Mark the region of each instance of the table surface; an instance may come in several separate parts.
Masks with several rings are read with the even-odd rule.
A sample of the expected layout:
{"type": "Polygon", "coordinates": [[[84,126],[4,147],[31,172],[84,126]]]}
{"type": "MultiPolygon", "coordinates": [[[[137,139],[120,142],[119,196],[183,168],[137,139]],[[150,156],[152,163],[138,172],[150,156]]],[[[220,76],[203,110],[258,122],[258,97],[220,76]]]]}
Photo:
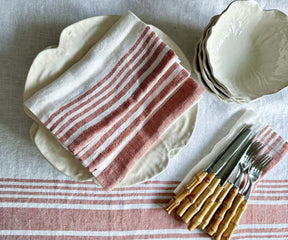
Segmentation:
{"type": "MultiPolygon", "coordinates": [[[[68,1],[0,0],[0,104],[0,185],[1,189],[0,204],[6,219],[0,218],[0,233],[1,239],[16,239],[21,235],[26,234],[28,239],[34,239],[32,235],[47,235],[45,239],[50,239],[51,235],[60,236],[69,235],[68,231],[73,231],[75,226],[58,223],[60,228],[54,228],[54,225],[47,225],[43,219],[35,219],[36,212],[32,213],[25,217],[25,206],[31,210],[36,206],[25,205],[29,200],[29,191],[37,196],[37,186],[47,187],[58,191],[62,186],[75,185],[70,178],[59,173],[46,162],[30,140],[29,131],[32,122],[23,112],[23,91],[26,77],[30,66],[37,53],[46,47],[58,43],[59,36],[63,28],[73,23],[86,18],[102,15],[121,15],[129,9],[147,23],[155,25],[169,35],[182,49],[191,62],[194,54],[194,48],[201,35],[201,31],[208,23],[211,17],[221,12],[232,1],[186,0],[178,1],[174,0],[140,1],[125,0],[119,1],[80,1],[72,0],[68,1]],[[27,193],[21,197],[14,194],[17,189],[25,188],[27,193]],[[15,212],[19,219],[11,218],[15,212]],[[16,197],[23,200],[15,202],[16,197]],[[11,198],[15,200],[9,202],[11,198]]],[[[212,150],[214,144],[227,134],[229,130],[246,108],[251,108],[260,113],[272,127],[276,131],[286,139],[288,138],[288,88],[278,93],[245,105],[227,104],[220,101],[214,96],[206,92],[200,102],[196,128],[188,145],[169,164],[168,169],[150,182],[140,186],[157,190],[157,186],[164,191],[172,193],[173,189],[195,163],[212,150]]],[[[242,239],[263,239],[267,238],[288,239],[288,205],[287,201],[288,183],[288,162],[286,157],[264,178],[263,191],[256,195],[255,207],[247,214],[246,219],[237,236],[242,239]],[[279,217],[268,221],[262,213],[256,220],[252,213],[261,208],[268,212],[278,211],[273,215],[279,217]],[[257,233],[258,222],[262,224],[259,229],[267,224],[271,224],[272,230],[257,233]],[[276,198],[270,198],[270,193],[265,194],[265,188],[274,188],[276,198]],[[268,208],[273,202],[280,207],[276,210],[268,208]],[[255,229],[248,232],[244,227],[255,229]],[[285,228],[280,231],[280,227],[285,228]]],[[[75,232],[70,232],[71,236],[89,236],[93,239],[104,239],[119,234],[113,224],[109,228],[99,227],[97,231],[86,223],[75,232]],[[100,235],[98,231],[106,231],[107,235],[100,235]]],[[[178,239],[186,237],[188,233],[179,221],[169,218],[165,223],[167,228],[160,232],[166,238],[178,239]]],[[[265,9],[277,8],[288,14],[288,2],[285,0],[257,1],[265,9]]],[[[153,231],[143,233],[145,238],[158,238],[160,229],[146,222],[142,228],[138,226],[131,229],[139,231],[153,227],[153,231]]],[[[44,203],[33,198],[34,203],[40,205],[44,203]]],[[[80,213],[74,213],[65,217],[75,217],[80,213]]],[[[55,206],[50,208],[45,205],[43,209],[57,209],[55,206]]],[[[125,229],[125,224],[116,223],[122,226],[120,230],[125,229]]],[[[156,212],[155,217],[165,216],[156,212]]],[[[203,238],[208,237],[196,231],[203,238]]],[[[61,217],[57,217],[54,221],[60,221],[61,217]]],[[[38,214],[45,214],[41,210],[38,214]]],[[[51,200],[47,198],[45,203],[51,200]]],[[[195,73],[191,75],[196,78],[195,73]]]]}

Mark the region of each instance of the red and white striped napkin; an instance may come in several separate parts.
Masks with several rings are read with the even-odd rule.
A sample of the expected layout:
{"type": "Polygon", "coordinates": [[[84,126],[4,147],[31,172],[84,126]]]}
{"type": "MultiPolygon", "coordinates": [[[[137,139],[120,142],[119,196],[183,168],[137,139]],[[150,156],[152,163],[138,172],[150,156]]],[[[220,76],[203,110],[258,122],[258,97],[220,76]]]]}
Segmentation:
{"type": "Polygon", "coordinates": [[[200,170],[205,168],[212,161],[216,158],[219,153],[232,139],[244,124],[251,124],[257,128],[258,135],[256,136],[255,141],[261,142],[264,146],[259,154],[268,153],[273,159],[266,168],[265,168],[261,177],[262,178],[280,161],[285,157],[288,152],[288,142],[286,141],[269,126],[263,120],[257,113],[251,110],[246,110],[245,112],[232,128],[229,133],[216,144],[210,153],[206,156],[194,167],[190,171],[181,182],[174,191],[176,193],[181,190],[183,186],[188,183],[191,178],[200,170]]]}
{"type": "Polygon", "coordinates": [[[144,23],[129,11],[108,31],[100,41],[95,44],[83,58],[52,83],[39,91],[24,103],[27,107],[54,135],[62,144],[66,148],[71,151],[96,178],[105,190],[109,190],[119,183],[135,163],[183,112],[193,105],[204,91],[201,86],[189,77],[189,73],[179,64],[179,60],[172,49],[168,46],[144,23]]]}

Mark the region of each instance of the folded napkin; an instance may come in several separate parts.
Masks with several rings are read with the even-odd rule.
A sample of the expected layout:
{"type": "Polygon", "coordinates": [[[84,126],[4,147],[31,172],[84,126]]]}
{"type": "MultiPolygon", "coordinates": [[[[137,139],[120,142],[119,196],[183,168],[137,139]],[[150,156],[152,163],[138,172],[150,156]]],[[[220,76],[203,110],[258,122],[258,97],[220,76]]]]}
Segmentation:
{"type": "Polygon", "coordinates": [[[196,173],[202,169],[206,168],[217,156],[228,144],[244,124],[253,124],[256,128],[259,133],[254,140],[261,142],[265,147],[261,150],[261,154],[268,153],[268,151],[273,159],[269,164],[264,170],[260,178],[262,178],[281,160],[285,157],[288,152],[288,142],[284,140],[281,136],[274,131],[272,129],[269,125],[265,124],[265,120],[261,119],[261,117],[255,112],[251,110],[246,110],[239,120],[235,124],[231,129],[228,135],[221,139],[214,147],[210,153],[201,160],[199,162],[195,167],[194,166],[177,187],[173,192],[177,193],[186,185],[196,173]]]}
{"type": "Polygon", "coordinates": [[[121,181],[137,160],[146,153],[153,144],[181,114],[195,103],[204,90],[199,84],[189,77],[189,73],[179,64],[179,60],[172,49],[168,46],[144,23],[129,11],[92,47],[84,57],[53,82],[35,94],[25,102],[26,107],[45,125],[62,144],[65,148],[72,152],[81,162],[96,178],[105,190],[109,190],[121,181]]]}

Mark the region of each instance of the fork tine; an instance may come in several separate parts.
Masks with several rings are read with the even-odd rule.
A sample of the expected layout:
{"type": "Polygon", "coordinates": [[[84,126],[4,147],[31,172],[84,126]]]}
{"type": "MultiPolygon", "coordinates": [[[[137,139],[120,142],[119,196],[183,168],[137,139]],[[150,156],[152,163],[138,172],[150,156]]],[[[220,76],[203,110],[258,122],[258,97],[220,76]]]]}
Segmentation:
{"type": "Polygon", "coordinates": [[[254,160],[252,159],[259,154],[264,147],[265,146],[261,143],[256,141],[255,143],[254,141],[254,143],[250,145],[249,149],[247,151],[248,161],[254,160]]]}
{"type": "Polygon", "coordinates": [[[265,154],[259,156],[253,161],[252,166],[261,171],[263,171],[264,168],[270,163],[272,159],[269,155],[265,154]]]}
{"type": "Polygon", "coordinates": [[[269,156],[267,156],[262,162],[260,168],[261,166],[262,172],[272,160],[273,159],[269,156]]]}
{"type": "Polygon", "coordinates": [[[260,155],[258,156],[253,160],[252,165],[253,167],[258,168],[259,168],[260,165],[263,160],[265,159],[266,155],[260,155]]]}

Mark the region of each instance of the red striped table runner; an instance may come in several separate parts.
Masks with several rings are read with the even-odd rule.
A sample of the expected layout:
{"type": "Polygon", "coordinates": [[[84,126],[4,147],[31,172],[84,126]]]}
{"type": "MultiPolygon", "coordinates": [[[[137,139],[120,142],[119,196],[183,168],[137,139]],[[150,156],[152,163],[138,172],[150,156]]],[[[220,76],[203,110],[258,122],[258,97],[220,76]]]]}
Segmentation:
{"type": "MultiPolygon", "coordinates": [[[[191,234],[181,220],[167,214],[161,207],[172,197],[174,188],[180,183],[176,181],[151,181],[135,186],[115,189],[109,194],[97,187],[91,182],[81,182],[57,180],[23,179],[13,179],[1,178],[0,183],[0,239],[9,240],[23,239],[28,240],[47,240],[110,239],[116,240],[137,239],[211,239],[206,234],[196,230],[191,234]]],[[[252,195],[250,203],[232,239],[287,239],[288,233],[288,179],[283,180],[262,180],[252,195]]]]}

